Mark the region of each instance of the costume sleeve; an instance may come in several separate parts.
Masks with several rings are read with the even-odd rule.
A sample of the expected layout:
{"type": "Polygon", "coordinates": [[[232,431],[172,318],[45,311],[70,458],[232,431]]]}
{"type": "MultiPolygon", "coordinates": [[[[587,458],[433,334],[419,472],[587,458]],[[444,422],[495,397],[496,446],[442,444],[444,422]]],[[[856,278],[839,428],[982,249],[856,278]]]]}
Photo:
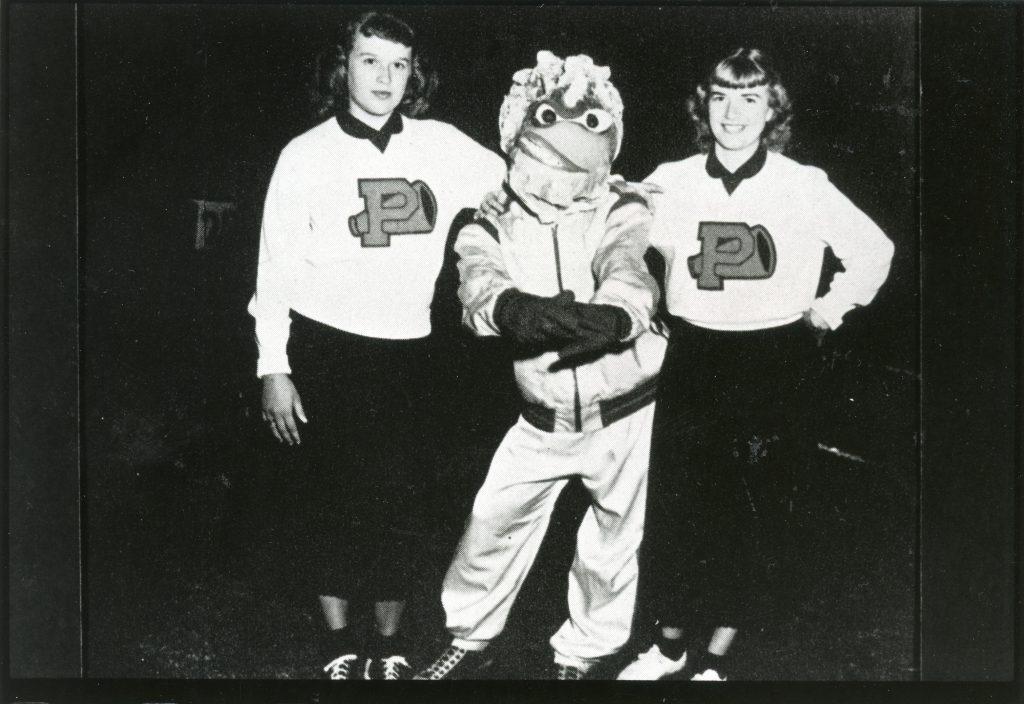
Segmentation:
{"type": "Polygon", "coordinates": [[[830,246],[845,270],[836,274],[827,293],[813,302],[811,306],[834,330],[841,325],[843,316],[855,307],[869,304],[888,276],[894,251],[893,244],[875,223],[832,184],[823,171],[816,170],[815,205],[823,240],[830,246]]]}
{"type": "Polygon", "coordinates": [[[461,283],[458,292],[463,308],[463,323],[478,336],[500,335],[499,330],[493,318],[494,305],[497,298],[504,291],[514,286],[505,265],[499,241],[499,228],[491,219],[486,218],[467,225],[460,231],[455,244],[455,250],[459,257],[458,265],[461,283]]]}
{"type": "Polygon", "coordinates": [[[261,232],[256,290],[247,308],[255,320],[255,335],[258,349],[257,376],[291,372],[287,354],[287,344],[290,328],[290,306],[305,229],[309,228],[309,215],[303,211],[302,188],[294,171],[283,152],[272,175],[265,202],[261,232]]]}
{"type": "Polygon", "coordinates": [[[665,222],[665,217],[659,214],[659,210],[663,210],[665,197],[664,192],[666,188],[664,184],[672,180],[666,177],[664,166],[660,165],[647,177],[643,180],[643,184],[661,189],[662,193],[649,195],[653,218],[649,239],[649,245],[655,248],[664,236],[665,222]]]}
{"type": "Polygon", "coordinates": [[[649,272],[644,257],[648,247],[652,216],[641,197],[634,194],[621,196],[608,213],[605,235],[595,255],[592,270],[598,287],[590,302],[618,306],[629,314],[632,325],[628,339],[633,339],[649,328],[659,300],[659,287],[649,272]]]}

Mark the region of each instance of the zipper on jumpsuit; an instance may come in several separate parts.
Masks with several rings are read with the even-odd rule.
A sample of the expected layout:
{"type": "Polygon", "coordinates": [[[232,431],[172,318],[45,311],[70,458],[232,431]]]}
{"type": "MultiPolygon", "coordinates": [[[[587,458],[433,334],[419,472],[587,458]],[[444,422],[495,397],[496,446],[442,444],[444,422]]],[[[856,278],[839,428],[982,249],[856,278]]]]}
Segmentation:
{"type": "MultiPolygon", "coordinates": [[[[582,432],[582,411],[576,367],[571,368],[574,386],[574,424],[576,432],[582,432]]],[[[552,235],[555,258],[557,281],[560,294],[564,289],[561,272],[560,253],[557,233],[558,229],[557,224],[552,224],[552,235]]]]}

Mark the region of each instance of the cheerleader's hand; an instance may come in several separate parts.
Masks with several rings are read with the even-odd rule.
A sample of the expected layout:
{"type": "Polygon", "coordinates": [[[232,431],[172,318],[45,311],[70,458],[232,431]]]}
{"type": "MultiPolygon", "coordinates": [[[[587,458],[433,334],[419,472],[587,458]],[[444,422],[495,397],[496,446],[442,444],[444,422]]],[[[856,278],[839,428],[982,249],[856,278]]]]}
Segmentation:
{"type": "Polygon", "coordinates": [[[632,195],[641,198],[648,209],[654,214],[655,209],[655,196],[663,193],[664,191],[661,187],[653,183],[641,182],[631,182],[627,181],[620,175],[611,175],[609,178],[609,184],[613,191],[621,196],[628,195],[632,195]]]}
{"type": "Polygon", "coordinates": [[[499,217],[508,211],[511,199],[507,192],[502,188],[487,193],[480,205],[479,212],[492,217],[499,217]]]}
{"type": "Polygon", "coordinates": [[[264,376],[261,406],[263,420],[267,423],[273,435],[279,442],[294,446],[301,443],[297,422],[308,423],[297,389],[288,374],[276,373],[264,376]]]}
{"type": "Polygon", "coordinates": [[[803,321],[811,330],[815,337],[818,347],[822,346],[825,336],[831,329],[828,323],[813,309],[809,309],[803,313],[803,321]]]}

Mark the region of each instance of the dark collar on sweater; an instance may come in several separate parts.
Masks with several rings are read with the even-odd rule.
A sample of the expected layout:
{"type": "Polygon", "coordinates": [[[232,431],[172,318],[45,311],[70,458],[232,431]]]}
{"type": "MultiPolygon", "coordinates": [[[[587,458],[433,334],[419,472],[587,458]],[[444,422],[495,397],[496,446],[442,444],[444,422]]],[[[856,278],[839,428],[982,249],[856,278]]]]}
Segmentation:
{"type": "Polygon", "coordinates": [[[350,136],[360,139],[368,139],[380,152],[384,152],[392,135],[402,132],[403,126],[402,118],[399,112],[395,111],[383,125],[379,131],[354,117],[347,109],[339,111],[336,115],[336,119],[341,129],[350,136]]]}
{"type": "Polygon", "coordinates": [[[754,154],[734,172],[729,172],[718,159],[713,148],[709,153],[706,163],[706,173],[713,178],[721,179],[727,191],[731,195],[743,180],[754,176],[762,169],[766,161],[767,149],[763,142],[754,154]]]}

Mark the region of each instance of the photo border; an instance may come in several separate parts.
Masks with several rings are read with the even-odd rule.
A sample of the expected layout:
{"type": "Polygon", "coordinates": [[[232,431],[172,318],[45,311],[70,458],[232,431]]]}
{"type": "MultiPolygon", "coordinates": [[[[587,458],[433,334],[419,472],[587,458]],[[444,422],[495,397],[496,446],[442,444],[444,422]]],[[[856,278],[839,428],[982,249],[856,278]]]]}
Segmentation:
{"type": "MultiPolygon", "coordinates": [[[[727,683],[723,685],[512,682],[438,683],[434,685],[348,683],[343,687],[317,682],[191,680],[80,680],[83,638],[80,527],[85,515],[78,501],[85,486],[80,471],[79,379],[66,371],[80,367],[78,277],[77,192],[66,183],[81,178],[75,154],[64,147],[80,137],[74,100],[66,99],[75,74],[74,5],[9,3],[4,7],[4,133],[8,157],[7,219],[8,361],[10,410],[4,438],[12,460],[3,478],[8,497],[8,529],[2,547],[9,578],[3,595],[9,617],[13,593],[21,606],[25,585],[31,585],[34,600],[18,615],[36,628],[31,657],[51,658],[50,667],[80,663],[60,679],[10,679],[11,653],[4,648],[4,690],[9,701],[83,702],[230,701],[287,703],[340,700],[407,701],[611,701],[629,696],[630,701],[1014,701],[1020,694],[1019,631],[1020,609],[1020,438],[1022,151],[1022,7],[975,5],[921,7],[921,80],[936,79],[921,93],[921,344],[922,406],[920,493],[920,674],[950,682],[822,683],[727,683]],[[1012,639],[1013,682],[968,682],[1001,657],[1012,639]],[[20,452],[30,450],[45,464],[19,465],[20,452]],[[9,560],[25,553],[29,538],[37,549],[28,563],[9,560]],[[1014,586],[1009,621],[1002,587],[1014,586]],[[21,42],[32,50],[12,57],[7,50],[21,42]],[[80,579],[68,585],[69,558],[80,579]],[[43,120],[30,133],[19,129],[32,120],[43,120]],[[27,12],[38,13],[31,24],[23,22],[27,12]],[[39,516],[75,519],[39,521],[39,516]]],[[[11,618],[3,621],[8,644],[11,618]]]]}

